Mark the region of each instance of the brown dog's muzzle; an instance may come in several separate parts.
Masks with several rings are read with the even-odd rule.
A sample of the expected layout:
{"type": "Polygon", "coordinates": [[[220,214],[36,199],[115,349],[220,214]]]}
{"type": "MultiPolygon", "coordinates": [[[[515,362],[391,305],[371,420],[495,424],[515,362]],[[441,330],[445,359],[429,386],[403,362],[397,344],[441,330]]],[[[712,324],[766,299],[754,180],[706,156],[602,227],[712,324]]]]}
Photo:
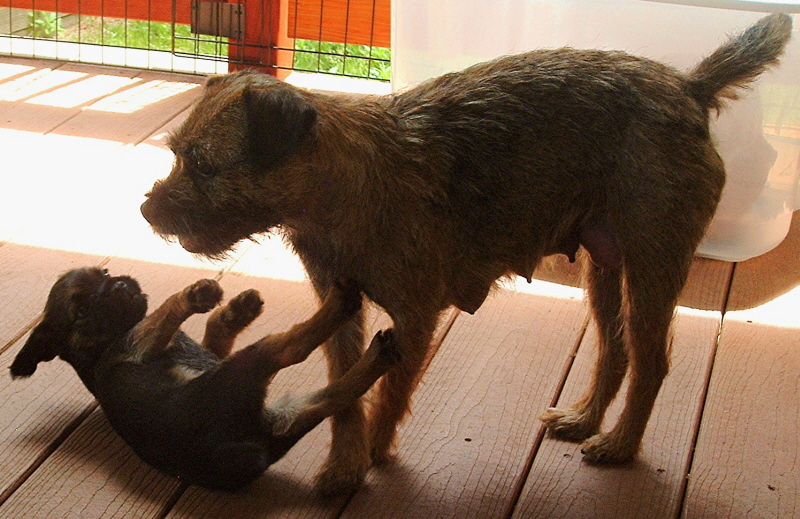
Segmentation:
{"type": "Polygon", "coordinates": [[[145,219],[150,225],[154,225],[156,221],[157,217],[154,205],[149,197],[141,206],[140,209],[142,215],[145,219]]]}

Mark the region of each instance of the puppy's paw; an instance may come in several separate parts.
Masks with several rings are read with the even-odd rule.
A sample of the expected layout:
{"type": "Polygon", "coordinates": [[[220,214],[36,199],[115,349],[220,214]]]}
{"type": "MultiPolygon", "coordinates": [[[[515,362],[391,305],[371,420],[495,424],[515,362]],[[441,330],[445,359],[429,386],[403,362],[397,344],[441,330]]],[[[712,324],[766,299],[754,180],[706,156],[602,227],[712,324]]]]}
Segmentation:
{"type": "Polygon", "coordinates": [[[216,306],[221,300],[223,296],[222,289],[217,281],[209,279],[203,279],[196,282],[186,289],[186,295],[192,312],[197,313],[203,313],[207,312],[216,306]]]}
{"type": "Polygon", "coordinates": [[[254,321],[263,311],[264,302],[257,290],[253,289],[249,289],[239,294],[228,302],[226,310],[222,314],[223,321],[229,329],[239,330],[244,328],[254,321]]]}
{"type": "Polygon", "coordinates": [[[339,300],[341,305],[341,311],[347,315],[353,315],[361,309],[362,305],[362,294],[356,282],[351,279],[338,279],[332,289],[334,291],[333,296],[339,300]]]}
{"type": "Polygon", "coordinates": [[[377,350],[376,355],[383,361],[390,365],[395,365],[401,361],[401,356],[397,347],[394,329],[392,328],[386,330],[378,331],[371,341],[369,349],[375,348],[377,350]]]}
{"type": "Polygon", "coordinates": [[[541,414],[539,418],[545,425],[552,436],[564,440],[578,442],[585,440],[597,433],[598,425],[589,420],[586,414],[574,409],[549,408],[545,412],[541,414]]]}
{"type": "Polygon", "coordinates": [[[581,451],[586,461],[597,463],[622,463],[630,461],[635,457],[639,447],[639,441],[633,442],[618,437],[612,433],[607,434],[598,434],[591,437],[584,442],[581,446],[581,451]]]}

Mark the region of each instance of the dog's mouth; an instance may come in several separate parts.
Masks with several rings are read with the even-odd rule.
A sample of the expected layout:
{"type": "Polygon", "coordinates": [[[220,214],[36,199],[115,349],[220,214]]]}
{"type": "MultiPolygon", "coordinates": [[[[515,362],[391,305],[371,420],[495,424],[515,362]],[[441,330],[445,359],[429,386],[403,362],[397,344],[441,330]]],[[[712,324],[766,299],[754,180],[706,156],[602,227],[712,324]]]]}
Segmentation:
{"type": "Polygon", "coordinates": [[[178,241],[182,247],[186,250],[191,253],[197,254],[201,254],[204,250],[203,246],[200,240],[194,237],[187,235],[182,236],[177,236],[178,241]]]}
{"type": "Polygon", "coordinates": [[[134,279],[126,276],[121,276],[117,277],[110,277],[106,279],[105,285],[101,291],[113,300],[126,303],[134,301],[146,300],[146,296],[143,294],[139,285],[134,279]]]}

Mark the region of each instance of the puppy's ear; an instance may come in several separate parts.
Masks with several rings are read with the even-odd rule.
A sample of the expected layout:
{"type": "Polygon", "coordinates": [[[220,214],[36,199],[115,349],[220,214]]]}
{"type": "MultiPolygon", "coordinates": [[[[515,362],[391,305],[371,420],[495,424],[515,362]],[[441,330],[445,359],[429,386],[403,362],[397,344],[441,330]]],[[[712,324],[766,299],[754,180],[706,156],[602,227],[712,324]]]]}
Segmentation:
{"type": "Polygon", "coordinates": [[[29,377],[36,371],[38,363],[52,360],[58,353],[59,342],[63,340],[63,334],[51,323],[46,319],[35,327],[24,346],[17,355],[10,368],[12,378],[29,377]]]}
{"type": "Polygon", "coordinates": [[[274,87],[262,88],[255,86],[245,90],[244,95],[247,112],[249,151],[256,164],[263,170],[278,166],[290,156],[311,131],[317,116],[316,108],[299,93],[289,88],[274,87]]]}

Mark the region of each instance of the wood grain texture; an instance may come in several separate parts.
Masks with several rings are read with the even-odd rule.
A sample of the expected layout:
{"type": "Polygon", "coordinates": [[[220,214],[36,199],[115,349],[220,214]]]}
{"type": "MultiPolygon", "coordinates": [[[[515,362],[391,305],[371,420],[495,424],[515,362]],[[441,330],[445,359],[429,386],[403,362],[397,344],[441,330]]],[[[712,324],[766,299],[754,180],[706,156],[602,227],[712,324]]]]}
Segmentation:
{"type": "Polygon", "coordinates": [[[800,318],[792,329],[730,319],[725,324],[711,382],[688,488],[683,518],[800,518],[800,439],[798,432],[800,417],[800,318]]]}
{"type": "MultiPolygon", "coordinates": [[[[3,116],[0,120],[1,127],[37,133],[47,133],[63,124],[80,113],[82,108],[125,87],[135,84],[138,72],[132,69],[115,69],[112,75],[106,67],[64,64],[51,72],[37,77],[33,81],[26,84],[23,97],[16,96],[13,102],[1,102],[3,116]]],[[[23,77],[20,82],[25,82],[23,77]]]]}
{"type": "MultiPolygon", "coordinates": [[[[595,518],[600,517],[629,518],[661,518],[676,517],[703,398],[707,373],[713,354],[722,311],[700,312],[681,309],[675,319],[671,370],[662,387],[644,437],[642,451],[634,462],[619,466],[592,465],[584,462],[578,445],[550,438],[546,438],[537,454],[515,514],[519,518],[595,518]]],[[[596,335],[593,331],[584,339],[558,405],[568,406],[578,399],[587,385],[596,354],[596,335]]],[[[704,272],[694,272],[695,279],[702,279],[703,299],[716,299],[721,311],[723,289],[728,283],[731,265],[721,262],[703,262],[695,265],[704,272]]],[[[618,418],[623,400],[618,397],[607,413],[603,429],[608,430],[618,418]]],[[[623,395],[627,388],[626,382],[619,393],[623,395]]]]}
{"type": "Polygon", "coordinates": [[[536,416],[552,401],[566,363],[585,320],[585,309],[582,301],[500,291],[473,316],[459,317],[430,366],[415,395],[411,418],[399,429],[400,445],[396,462],[373,470],[364,489],[356,495],[344,513],[344,517],[501,517],[507,509],[541,425],[536,416]]]}
{"type": "Polygon", "coordinates": [[[156,517],[180,483],[161,474],[144,463],[136,455],[111,428],[102,412],[98,408],[0,508],[0,515],[6,517],[39,519],[74,517],[78,518],[145,517],[156,517]]]}
{"type": "Polygon", "coordinates": [[[58,134],[93,138],[118,142],[125,144],[142,142],[157,128],[161,127],[187,108],[201,93],[202,78],[195,76],[185,76],[177,75],[169,80],[163,79],[163,74],[140,70],[128,84],[117,78],[126,78],[131,69],[109,68],[104,68],[98,76],[111,85],[121,84],[116,90],[89,104],[77,115],[57,127],[52,131],[58,134]]]}

